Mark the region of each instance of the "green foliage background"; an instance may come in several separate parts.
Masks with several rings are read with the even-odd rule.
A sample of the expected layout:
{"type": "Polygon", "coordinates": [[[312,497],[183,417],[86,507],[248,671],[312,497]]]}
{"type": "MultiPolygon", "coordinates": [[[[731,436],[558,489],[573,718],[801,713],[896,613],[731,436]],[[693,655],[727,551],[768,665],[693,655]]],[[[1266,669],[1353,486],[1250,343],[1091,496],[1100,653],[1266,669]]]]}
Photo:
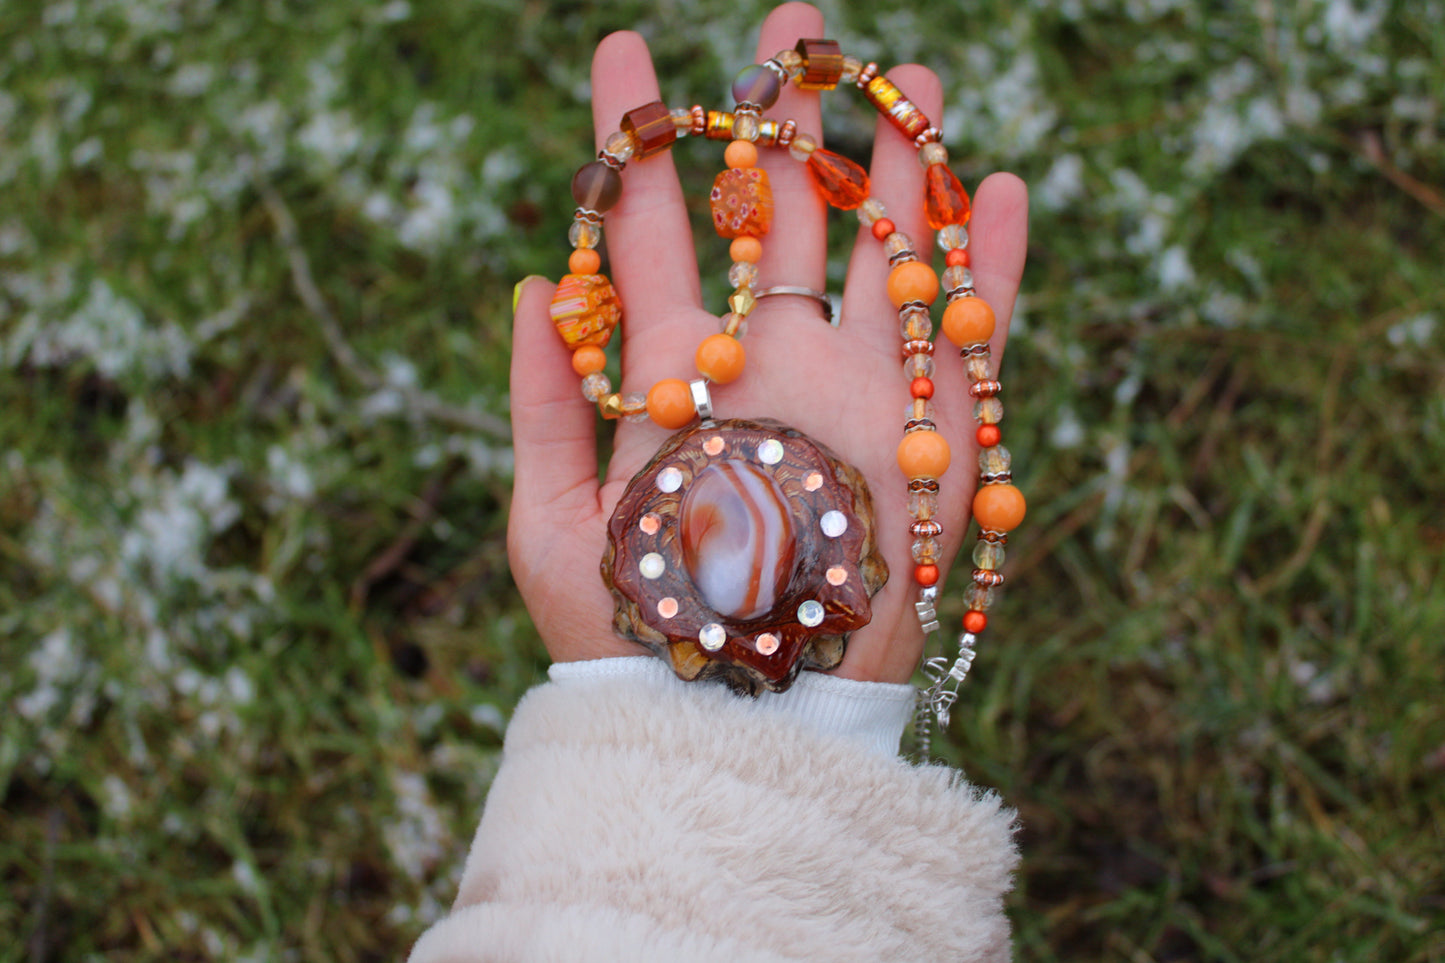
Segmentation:
{"type": "MultiPolygon", "coordinates": [[[[489,0],[336,4],[183,0],[15,0],[0,7],[0,881],[0,960],[395,959],[451,899],[511,705],[544,674],[545,657],[509,582],[503,546],[510,463],[505,431],[510,289],[522,275],[563,270],[569,177],[590,143],[587,73],[592,44],[625,25],[648,36],[670,104],[717,103],[752,51],[765,6],[748,0],[593,4],[489,0]]],[[[1021,809],[1025,863],[1012,904],[1023,960],[1444,960],[1445,602],[1439,505],[1445,471],[1445,5],[1437,0],[1279,0],[1250,4],[1156,0],[823,3],[833,36],[861,57],[932,66],[948,90],[947,141],[965,183],[1010,168],[1033,184],[1032,250],[1007,366],[1009,438],[1032,514],[1010,548],[1010,586],[942,751],[1021,809]]],[[[829,144],[863,157],[872,120],[842,97],[828,107],[829,144]]],[[[683,143],[699,187],[715,158],[683,143]]]]}

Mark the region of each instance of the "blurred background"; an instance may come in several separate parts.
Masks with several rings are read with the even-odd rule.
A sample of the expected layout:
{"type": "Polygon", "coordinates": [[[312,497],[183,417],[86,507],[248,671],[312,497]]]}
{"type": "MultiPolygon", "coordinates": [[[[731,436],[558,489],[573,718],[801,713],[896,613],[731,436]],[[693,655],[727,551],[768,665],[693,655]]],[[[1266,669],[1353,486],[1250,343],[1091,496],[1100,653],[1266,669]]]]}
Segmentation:
{"type": "MultiPolygon", "coordinates": [[[[395,960],[450,901],[514,702],[544,676],[546,659],[509,579],[503,545],[511,466],[506,426],[510,291],[524,274],[564,272],[571,172],[590,157],[588,62],[596,39],[630,25],[650,40],[668,104],[720,106],[770,4],[748,0],[590,4],[479,0],[313,4],[201,0],[11,0],[0,7],[0,925],[0,960],[395,960]]],[[[1445,961],[1445,586],[1445,329],[1445,4],[1437,0],[975,0],[822,4],[831,36],[864,60],[925,63],[945,79],[945,140],[965,185],[1007,168],[1032,183],[1032,252],[1007,360],[1008,436],[1032,510],[1010,545],[1009,585],[939,752],[1020,809],[1024,864],[1010,903],[1022,960],[1445,961]]],[[[866,160],[873,119],[860,97],[827,98],[828,146],[866,160]]],[[[675,149],[701,223],[717,145],[684,142],[675,149]]],[[[709,299],[723,298],[725,244],[701,244],[709,299]]],[[[857,223],[837,214],[834,283],[857,223]]]]}

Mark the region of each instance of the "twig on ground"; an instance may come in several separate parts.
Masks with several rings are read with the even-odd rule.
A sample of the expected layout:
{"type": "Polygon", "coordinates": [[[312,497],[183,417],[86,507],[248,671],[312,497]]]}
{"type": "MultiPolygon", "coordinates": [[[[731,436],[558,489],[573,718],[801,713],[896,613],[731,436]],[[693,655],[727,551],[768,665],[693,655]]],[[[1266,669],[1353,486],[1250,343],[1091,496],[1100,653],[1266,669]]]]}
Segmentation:
{"type": "MultiPolygon", "coordinates": [[[[333,358],[342,369],[364,387],[375,390],[387,386],[388,382],[364,363],[347,341],[342,327],[316,285],[306,253],[300,242],[296,222],[283,198],[269,182],[259,176],[252,177],[275,226],[278,240],[287,258],[293,285],[303,304],[315,319],[333,358]]],[[[499,440],[510,439],[510,427],[507,421],[492,414],[446,404],[428,393],[403,386],[391,385],[407,399],[408,404],[428,418],[451,426],[489,435],[499,440]]]]}

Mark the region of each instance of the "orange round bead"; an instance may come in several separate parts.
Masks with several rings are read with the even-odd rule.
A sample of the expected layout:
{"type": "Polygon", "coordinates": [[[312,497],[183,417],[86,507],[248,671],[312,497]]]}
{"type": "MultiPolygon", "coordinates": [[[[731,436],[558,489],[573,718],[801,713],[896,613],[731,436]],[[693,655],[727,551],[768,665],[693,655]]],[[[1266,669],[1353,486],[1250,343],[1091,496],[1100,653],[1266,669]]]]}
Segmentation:
{"type": "Polygon", "coordinates": [[[695,410],[691,397],[691,392],[687,382],[677,379],[663,379],[658,382],[648,391],[646,399],[646,408],[648,416],[661,427],[672,429],[682,428],[692,420],[695,410]]]}
{"type": "Polygon", "coordinates": [[[918,430],[905,434],[897,449],[897,460],[900,468],[908,478],[939,478],[947,471],[951,458],[949,446],[945,438],[935,431],[918,430]]]}
{"type": "Polygon", "coordinates": [[[976,493],[973,502],[973,516],[983,528],[998,532],[1008,532],[1017,527],[1025,517],[1027,503],[1022,493],[1012,484],[1003,483],[982,486],[976,493]]]}
{"type": "Polygon", "coordinates": [[[933,397],[935,387],[933,381],[929,378],[920,376],[913,379],[910,384],[910,388],[911,396],[915,398],[928,399],[933,397]]]}
{"type": "Polygon", "coordinates": [[[723,333],[717,333],[709,336],[700,343],[695,355],[695,364],[698,371],[706,378],[720,384],[727,384],[737,379],[742,373],[745,363],[745,352],[741,343],[735,338],[723,333]]]}
{"type": "Polygon", "coordinates": [[[950,267],[955,266],[968,267],[972,261],[969,253],[966,249],[958,248],[948,250],[945,256],[945,264],[950,267]]]}
{"type": "Polygon", "coordinates": [[[968,610],[963,617],[963,625],[965,630],[976,635],[982,633],[985,629],[987,625],[987,617],[982,611],[974,610],[968,610]]]}
{"type": "Polygon", "coordinates": [[[593,249],[580,248],[574,250],[568,258],[569,273],[576,275],[589,275],[596,274],[600,267],[601,258],[598,252],[593,249]]]}
{"type": "Polygon", "coordinates": [[[736,262],[743,262],[755,264],[762,258],[762,243],[757,237],[749,235],[742,235],[732,240],[729,250],[730,259],[736,262]]]}
{"type": "Polygon", "coordinates": [[[999,444],[1001,440],[1001,430],[996,424],[985,424],[978,427],[976,434],[976,439],[980,447],[986,448],[995,446],[999,444]]]}
{"type": "Polygon", "coordinates": [[[730,142],[725,151],[725,163],[730,168],[748,168],[756,166],[758,158],[758,152],[756,146],[751,142],[744,140],[738,139],[730,142]]]}
{"type": "Polygon", "coordinates": [[[895,308],[900,308],[905,303],[911,301],[920,301],[929,305],[936,299],[939,289],[938,277],[931,266],[920,261],[909,261],[897,265],[890,272],[887,282],[888,295],[895,308]]]}
{"type": "Polygon", "coordinates": [[[874,237],[879,241],[883,241],[892,233],[896,232],[896,226],[889,218],[883,218],[874,222],[871,230],[874,237]]]}
{"type": "Polygon", "coordinates": [[[584,377],[589,374],[602,371],[606,364],[606,354],[600,346],[586,344],[577,348],[573,353],[571,361],[574,371],[580,376],[584,377]]]}
{"type": "Polygon", "coordinates": [[[916,565],[914,572],[915,581],[920,585],[926,587],[934,585],[939,581],[940,573],[937,565],[929,564],[916,565]]]}
{"type": "Polygon", "coordinates": [[[942,325],[944,334],[957,346],[962,348],[988,341],[994,332],[996,323],[995,313],[987,302],[977,297],[964,297],[949,303],[944,312],[942,325]]]}

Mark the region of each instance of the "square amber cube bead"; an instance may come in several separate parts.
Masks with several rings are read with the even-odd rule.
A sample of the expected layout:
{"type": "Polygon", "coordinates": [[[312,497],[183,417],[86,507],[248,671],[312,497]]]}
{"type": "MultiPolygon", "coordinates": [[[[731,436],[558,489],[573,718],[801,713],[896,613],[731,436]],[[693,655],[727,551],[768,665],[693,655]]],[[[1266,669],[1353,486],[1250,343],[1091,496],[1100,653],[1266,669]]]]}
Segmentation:
{"type": "Polygon", "coordinates": [[[661,101],[655,101],[626,112],[619,127],[632,141],[634,150],[633,159],[643,159],[668,149],[677,140],[677,129],[672,119],[669,108],[661,101]]]}
{"type": "Polygon", "coordinates": [[[844,67],[840,45],[835,41],[823,39],[800,39],[795,49],[803,58],[803,72],[796,82],[797,88],[807,90],[833,90],[843,75],[844,67]]]}

